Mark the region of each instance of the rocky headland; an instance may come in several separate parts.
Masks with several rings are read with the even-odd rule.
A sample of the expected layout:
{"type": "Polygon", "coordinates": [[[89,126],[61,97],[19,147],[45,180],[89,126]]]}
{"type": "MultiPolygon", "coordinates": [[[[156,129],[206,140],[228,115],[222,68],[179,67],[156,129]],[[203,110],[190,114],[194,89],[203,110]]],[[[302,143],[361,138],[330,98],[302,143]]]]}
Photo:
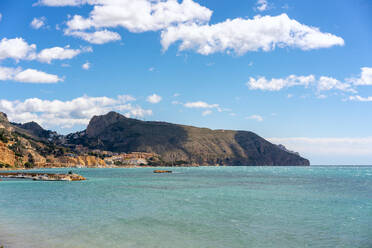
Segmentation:
{"type": "Polygon", "coordinates": [[[0,169],[20,169],[66,167],[102,167],[165,166],[191,166],[210,165],[233,166],[250,165],[255,166],[259,165],[280,166],[306,166],[310,164],[308,160],[302,157],[297,153],[288,150],[283,146],[278,146],[271,143],[251,132],[246,131],[214,130],[162,122],[147,122],[129,118],[114,112],[105,115],[93,117],[86,130],[66,135],[60,135],[55,132],[44,129],[35,122],[31,122],[22,124],[10,123],[5,113],[0,113],[0,169]]]}

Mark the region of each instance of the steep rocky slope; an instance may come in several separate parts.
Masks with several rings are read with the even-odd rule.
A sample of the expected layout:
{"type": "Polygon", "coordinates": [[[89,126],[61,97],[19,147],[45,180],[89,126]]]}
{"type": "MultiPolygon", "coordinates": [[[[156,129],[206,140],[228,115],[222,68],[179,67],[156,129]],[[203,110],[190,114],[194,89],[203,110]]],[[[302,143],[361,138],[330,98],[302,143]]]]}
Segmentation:
{"type": "Polygon", "coordinates": [[[309,161],[292,152],[286,151],[251,132],[243,131],[219,130],[212,130],[205,128],[200,128],[161,122],[146,122],[134,119],[127,118],[115,112],[111,112],[105,115],[93,117],[90,122],[86,130],[75,135],[70,135],[67,142],[74,144],[81,144],[92,149],[98,149],[116,152],[131,152],[135,151],[144,152],[151,152],[159,154],[166,163],[171,164],[176,164],[182,161],[190,164],[213,165],[276,165],[280,166],[289,165],[309,165],[309,161]]]}

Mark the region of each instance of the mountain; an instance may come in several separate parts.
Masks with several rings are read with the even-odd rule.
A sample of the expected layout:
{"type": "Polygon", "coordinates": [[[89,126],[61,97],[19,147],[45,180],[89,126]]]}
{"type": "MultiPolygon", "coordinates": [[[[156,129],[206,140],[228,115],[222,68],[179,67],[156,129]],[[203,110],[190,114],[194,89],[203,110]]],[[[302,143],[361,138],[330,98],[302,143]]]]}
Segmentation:
{"type": "Polygon", "coordinates": [[[52,131],[46,130],[35,122],[31,122],[23,124],[11,123],[9,122],[5,113],[0,112],[0,169],[4,168],[8,169],[13,168],[29,168],[52,167],[84,166],[89,167],[102,167],[106,166],[105,162],[100,158],[87,154],[80,154],[62,144],[63,137],[52,131]]]}
{"type": "Polygon", "coordinates": [[[11,123],[12,125],[17,127],[28,132],[28,133],[33,135],[41,139],[48,139],[54,136],[55,135],[57,135],[57,133],[52,131],[43,129],[39,124],[33,121],[31,122],[30,122],[22,124],[15,123],[11,123]]]}
{"type": "Polygon", "coordinates": [[[149,122],[128,118],[115,112],[111,112],[105,115],[93,117],[85,131],[73,134],[67,136],[66,141],[69,144],[82,145],[89,148],[121,153],[136,152],[146,152],[159,154],[163,161],[168,165],[186,164],[209,165],[224,165],[237,166],[247,165],[258,166],[263,165],[284,166],[288,165],[293,166],[297,165],[306,166],[310,164],[308,160],[298,155],[297,153],[291,152],[269,142],[252,132],[245,131],[217,130],[174,124],[163,122],[149,122]]]}

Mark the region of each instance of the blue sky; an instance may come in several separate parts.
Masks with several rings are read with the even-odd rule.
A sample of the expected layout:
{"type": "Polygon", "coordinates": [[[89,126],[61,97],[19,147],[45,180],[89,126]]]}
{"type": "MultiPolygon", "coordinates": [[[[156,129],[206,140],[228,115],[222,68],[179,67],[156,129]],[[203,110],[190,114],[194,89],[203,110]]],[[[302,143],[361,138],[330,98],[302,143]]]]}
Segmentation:
{"type": "Polygon", "coordinates": [[[342,1],[324,0],[319,1],[271,0],[232,0],[228,1],[194,0],[177,1],[123,0],[25,0],[21,1],[1,0],[0,5],[0,111],[6,112],[11,120],[17,122],[38,121],[43,127],[65,133],[84,129],[91,116],[114,110],[131,117],[147,120],[158,120],[218,129],[236,129],[253,131],[275,143],[281,143],[310,159],[313,164],[372,164],[372,156],[372,2],[368,0],[342,1]]]}

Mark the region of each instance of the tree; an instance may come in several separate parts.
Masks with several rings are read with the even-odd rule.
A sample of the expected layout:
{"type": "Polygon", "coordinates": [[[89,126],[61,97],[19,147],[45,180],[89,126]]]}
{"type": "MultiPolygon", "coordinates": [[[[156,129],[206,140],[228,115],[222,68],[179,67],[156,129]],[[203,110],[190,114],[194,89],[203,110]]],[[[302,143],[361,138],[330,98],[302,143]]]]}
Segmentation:
{"type": "Polygon", "coordinates": [[[29,153],[28,156],[28,160],[25,164],[25,168],[33,168],[35,165],[35,161],[31,153],[29,153]]]}

